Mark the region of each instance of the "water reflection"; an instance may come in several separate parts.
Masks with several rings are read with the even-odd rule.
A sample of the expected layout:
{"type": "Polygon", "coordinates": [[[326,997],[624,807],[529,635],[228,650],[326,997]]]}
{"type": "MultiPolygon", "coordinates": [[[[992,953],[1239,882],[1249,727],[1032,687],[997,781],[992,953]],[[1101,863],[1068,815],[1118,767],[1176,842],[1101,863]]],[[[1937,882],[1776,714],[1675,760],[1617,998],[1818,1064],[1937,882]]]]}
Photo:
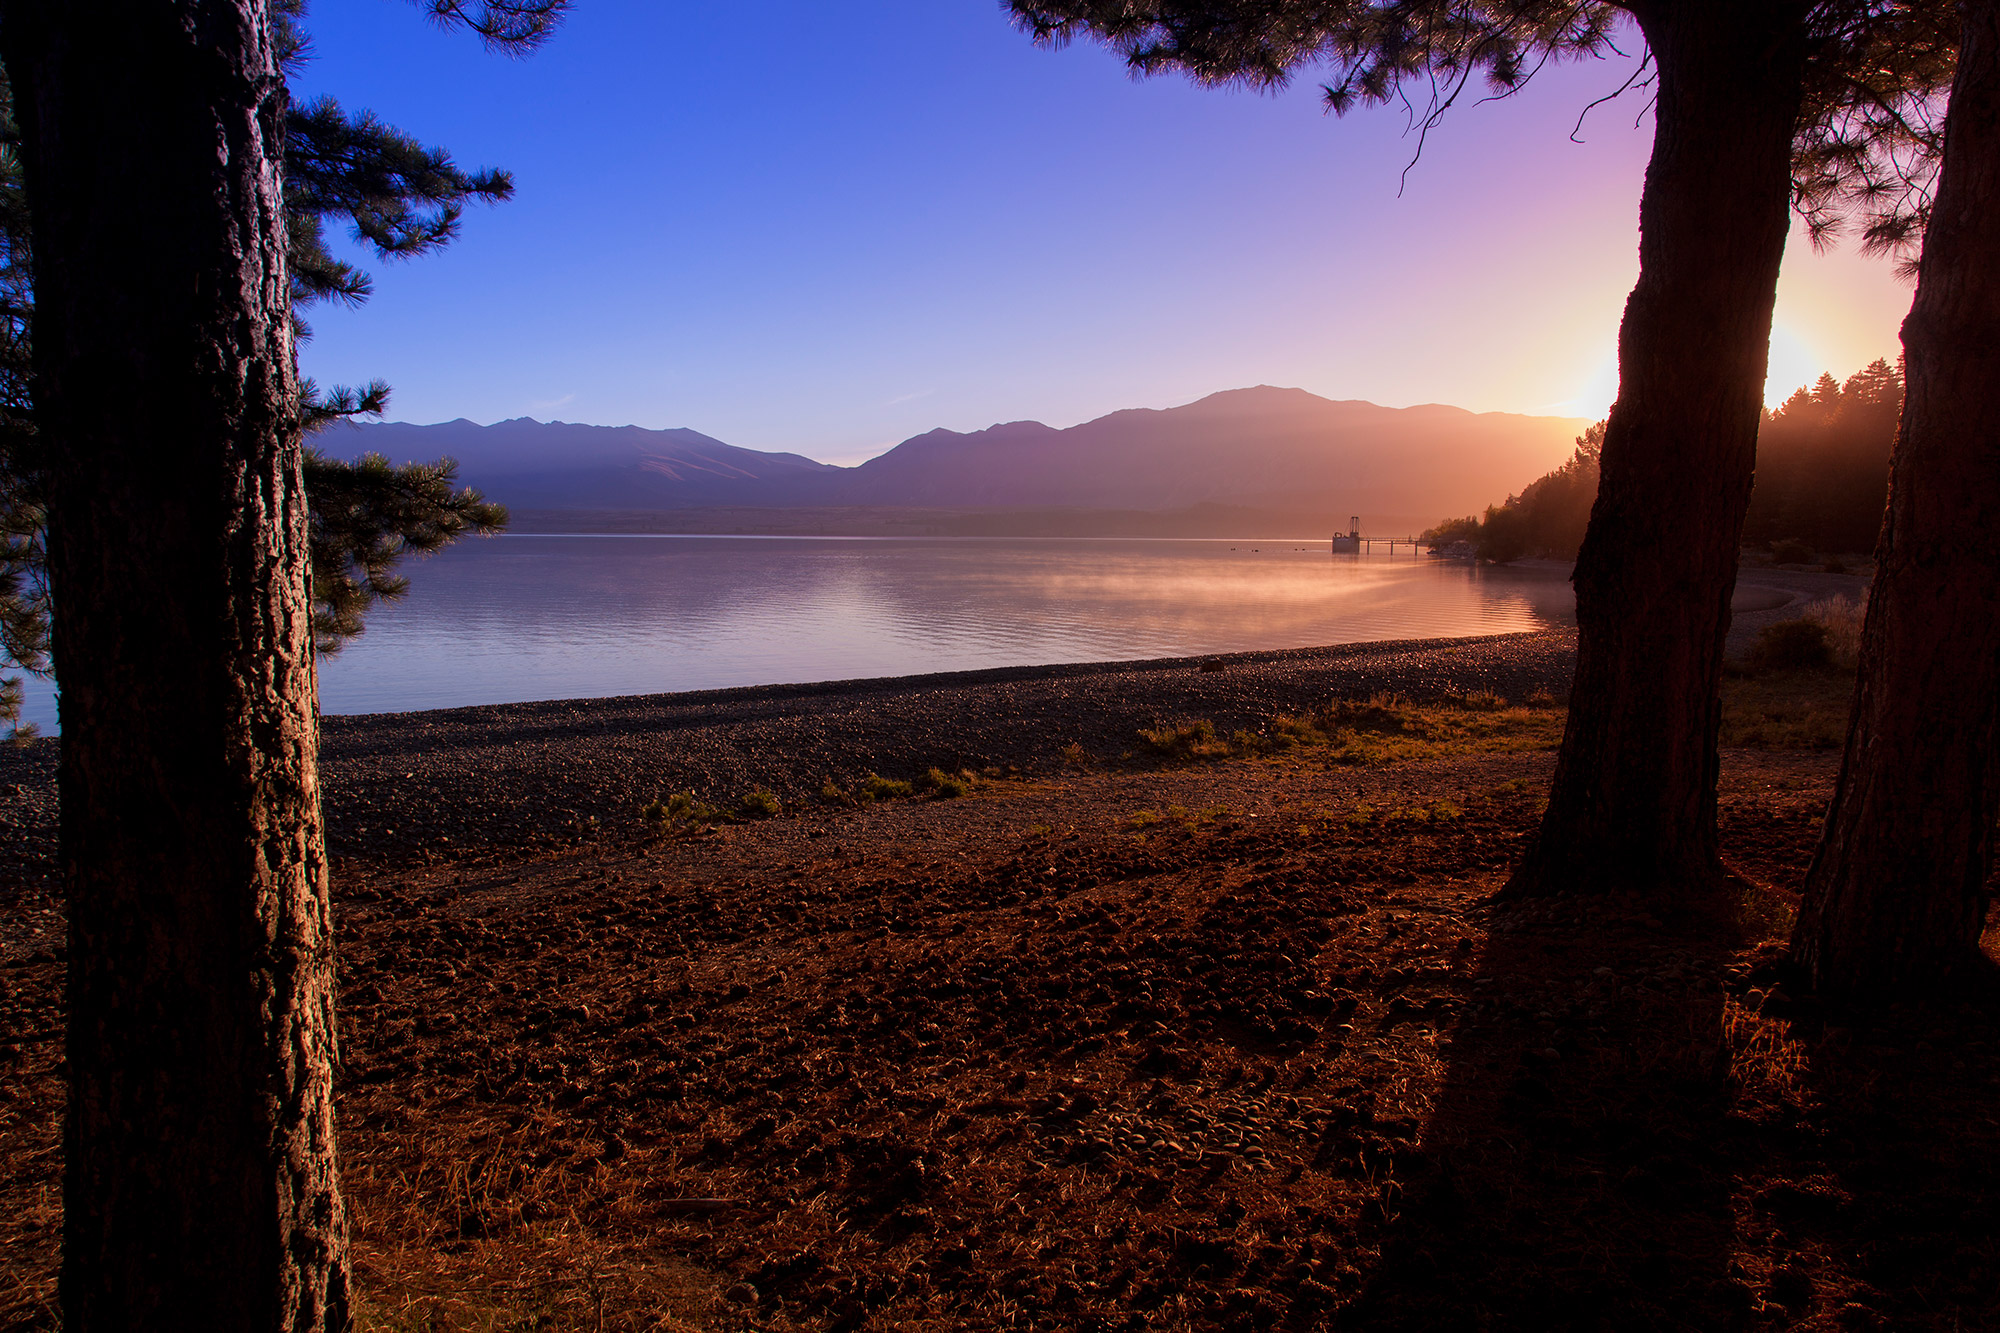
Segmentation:
{"type": "Polygon", "coordinates": [[[1335,557],[1298,543],[1116,540],[788,539],[522,536],[462,545],[414,569],[409,599],[373,614],[367,634],[321,670],[322,707],[334,713],[852,678],[1035,663],[1130,659],[1373,640],[1505,632],[1570,621],[1574,601],[1560,573],[1483,570],[1419,557],[1335,557]]]}
{"type": "MultiPolygon", "coordinates": [[[[372,612],[367,634],[321,666],[321,702],[332,714],[906,674],[1010,665],[1146,658],[1382,640],[1508,632],[1573,622],[1573,597],[1562,571],[1474,568],[1412,555],[1329,555],[1324,543],[1169,540],[731,538],[525,535],[468,542],[412,566],[408,599],[372,612]]],[[[30,684],[29,719],[54,729],[51,691],[30,684]]]]}

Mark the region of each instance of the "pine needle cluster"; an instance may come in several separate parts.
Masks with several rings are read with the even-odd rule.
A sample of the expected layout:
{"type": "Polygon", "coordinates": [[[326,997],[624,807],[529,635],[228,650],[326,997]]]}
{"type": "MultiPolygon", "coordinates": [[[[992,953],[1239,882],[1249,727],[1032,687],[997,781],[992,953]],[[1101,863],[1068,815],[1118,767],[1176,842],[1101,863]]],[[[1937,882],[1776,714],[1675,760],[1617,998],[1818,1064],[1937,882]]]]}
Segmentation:
{"type": "Polygon", "coordinates": [[[393,572],[404,555],[432,553],[468,534],[484,535],[503,530],[508,518],[505,507],[485,501],[471,489],[454,489],[457,465],[453,459],[394,466],[381,454],[369,452],[353,463],[330,459],[309,448],[305,464],[307,494],[310,499],[310,540],[314,638],[317,651],[329,656],[363,630],[363,614],[377,602],[400,599],[406,594],[409,581],[393,572]]]}
{"type": "MultiPolygon", "coordinates": [[[[468,202],[498,203],[511,197],[514,183],[505,170],[462,170],[447,151],[424,144],[367,112],[349,114],[331,97],[289,108],[285,124],[285,183],[294,328],[301,341],[311,335],[302,312],[321,301],[361,304],[373,290],[366,271],[332,254],[326,227],[346,223],[352,240],[385,260],[428,254],[456,238],[468,202]]],[[[408,583],[393,571],[404,556],[433,552],[464,535],[496,533],[507,523],[506,510],[467,488],[454,489],[456,465],[451,459],[396,467],[374,454],[350,465],[308,450],[304,472],[310,511],[314,637],[318,652],[331,653],[361,631],[368,607],[404,594],[408,583]]],[[[30,225],[11,90],[0,73],[0,662],[48,675],[52,604],[47,577],[45,492],[38,457],[50,445],[37,434],[31,387],[33,303],[30,225]]],[[[540,44],[564,16],[569,0],[414,0],[436,23],[469,30],[491,48],[520,55],[540,44]]],[[[300,426],[308,434],[341,419],[384,412],[390,393],[385,381],[323,389],[309,379],[300,383],[300,426]]],[[[283,73],[294,77],[310,58],[306,0],[275,0],[272,32],[283,73]]],[[[18,724],[22,700],[19,677],[0,680],[0,725],[18,724]]]]}
{"type": "MultiPolygon", "coordinates": [[[[1322,90],[1330,113],[1400,101],[1420,142],[1479,78],[1489,99],[1511,96],[1547,65],[1621,52],[1639,3],[1607,0],[1010,0],[1015,23],[1042,45],[1059,46],[1087,35],[1116,51],[1139,76],[1179,71],[1200,84],[1279,88],[1308,67],[1332,71],[1322,90]]],[[[1794,155],[1794,203],[1817,241],[1830,241],[1858,220],[1865,251],[1909,256],[1920,241],[1942,146],[1943,105],[1955,70],[1959,18],[1954,0],[1821,0],[1800,10],[1811,57],[1794,155]]],[[[1613,97],[1654,86],[1649,54],[1613,97]]]]}

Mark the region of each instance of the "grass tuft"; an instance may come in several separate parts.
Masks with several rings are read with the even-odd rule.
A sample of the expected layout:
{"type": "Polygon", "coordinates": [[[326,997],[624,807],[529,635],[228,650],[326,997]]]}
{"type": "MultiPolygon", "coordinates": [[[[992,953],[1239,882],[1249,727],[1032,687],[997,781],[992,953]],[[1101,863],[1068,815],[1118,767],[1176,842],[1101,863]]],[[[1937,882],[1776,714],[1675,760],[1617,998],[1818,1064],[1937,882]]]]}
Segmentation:
{"type": "Polygon", "coordinates": [[[728,818],[724,812],[697,799],[692,792],[676,792],[656,800],[642,808],[641,817],[646,823],[666,828],[704,827],[728,818]]]}
{"type": "Polygon", "coordinates": [[[1169,761],[1267,756],[1307,749],[1320,749],[1333,764],[1377,766],[1417,759],[1554,748],[1561,738],[1563,707],[1549,698],[1518,706],[1490,692],[1474,692],[1422,706],[1393,695],[1379,694],[1363,699],[1336,699],[1307,714],[1277,714],[1260,730],[1238,729],[1227,741],[1218,737],[1212,722],[1197,720],[1166,724],[1137,733],[1146,752],[1169,761]]]}
{"type": "Polygon", "coordinates": [[[1794,750],[1823,750],[1839,748],[1845,741],[1854,684],[1851,673],[1823,670],[1781,671],[1726,677],[1723,686],[1720,744],[1729,747],[1794,750]]]}
{"type": "Polygon", "coordinates": [[[1203,719],[1175,723],[1164,723],[1154,728],[1138,730],[1137,736],[1145,750],[1161,758],[1174,759],[1221,758],[1231,754],[1230,743],[1218,739],[1212,722],[1203,719]]]}
{"type": "Polygon", "coordinates": [[[1834,666],[1851,670],[1858,662],[1866,607],[1858,600],[1836,595],[1811,601],[1803,608],[1802,617],[1821,626],[1825,633],[1827,644],[1834,666]]]}
{"type": "Polygon", "coordinates": [[[867,803],[909,798],[913,795],[914,787],[910,782],[891,779],[871,771],[863,778],[858,790],[859,798],[867,803]]]}
{"type": "Polygon", "coordinates": [[[1816,620],[1800,617],[1769,625],[1760,631],[1749,653],[1748,664],[1752,672],[1793,671],[1825,669],[1833,666],[1833,654],[1826,627],[1816,620]]]}
{"type": "Polygon", "coordinates": [[[954,799],[966,796],[971,790],[975,780],[971,774],[966,772],[951,774],[937,767],[931,767],[920,781],[922,788],[938,799],[954,799]]]}

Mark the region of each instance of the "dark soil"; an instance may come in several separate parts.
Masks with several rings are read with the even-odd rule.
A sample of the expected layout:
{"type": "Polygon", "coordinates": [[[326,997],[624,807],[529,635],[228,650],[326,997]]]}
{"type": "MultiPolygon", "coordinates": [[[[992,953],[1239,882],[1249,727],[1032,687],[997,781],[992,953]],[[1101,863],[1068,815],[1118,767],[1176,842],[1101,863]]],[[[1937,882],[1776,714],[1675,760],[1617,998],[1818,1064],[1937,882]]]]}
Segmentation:
{"type": "MultiPolygon", "coordinates": [[[[336,887],[343,953],[342,1149],[368,1326],[382,1328],[1138,1329],[1967,1328],[2000,1326],[1995,1230],[2000,1053],[1990,999],[1865,1015],[1823,1011],[1786,993],[1774,961],[1834,773],[1825,753],[1729,751],[1722,792],[1725,845],[1751,888],[1677,911],[1631,899],[1570,900],[1499,914],[1484,906],[1538,816],[1549,754],[1470,754],[1369,768],[1333,765],[1320,750],[1163,768],[1129,757],[1132,719],[1199,715],[1235,727],[1222,698],[1126,696],[1122,721],[1043,732],[1013,760],[947,733],[933,750],[857,758],[849,769],[913,773],[948,750],[1002,772],[961,799],[904,800],[656,836],[607,818],[588,844],[536,851],[480,834],[504,826],[407,799],[398,825],[457,818],[455,841],[349,854],[336,887]],[[1089,738],[1094,768],[1065,767],[1059,748],[1089,738]]],[[[20,952],[0,972],[0,1327],[46,1328],[59,1229],[60,963],[20,952]]],[[[963,693],[922,705],[975,733],[995,709],[963,693]]],[[[713,782],[789,788],[747,760],[713,782]]],[[[919,692],[888,695],[875,734],[889,735],[919,692]]],[[[828,735],[867,735],[868,706],[856,700],[828,735]]],[[[465,787],[535,781],[495,767],[456,780],[465,787]]],[[[777,712],[727,724],[785,727],[777,712]]]]}

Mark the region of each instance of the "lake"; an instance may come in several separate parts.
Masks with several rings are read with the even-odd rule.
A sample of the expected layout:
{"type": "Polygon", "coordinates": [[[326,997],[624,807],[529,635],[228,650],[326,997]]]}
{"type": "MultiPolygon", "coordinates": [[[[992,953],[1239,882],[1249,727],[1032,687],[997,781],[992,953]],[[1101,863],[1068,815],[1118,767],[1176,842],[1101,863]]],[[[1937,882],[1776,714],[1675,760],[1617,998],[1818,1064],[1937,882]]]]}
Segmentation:
{"type": "MultiPolygon", "coordinates": [[[[595,535],[509,535],[463,543],[432,558],[406,562],[410,595],[369,614],[367,633],[320,667],[321,701],[326,713],[357,713],[909,674],[1015,665],[1139,659],[1383,640],[1493,634],[1573,623],[1573,594],[1560,570],[1486,568],[1414,554],[1330,555],[1326,542],[1135,539],[780,538],[595,535]]],[[[55,731],[53,690],[29,681],[28,719],[55,731]]]]}

